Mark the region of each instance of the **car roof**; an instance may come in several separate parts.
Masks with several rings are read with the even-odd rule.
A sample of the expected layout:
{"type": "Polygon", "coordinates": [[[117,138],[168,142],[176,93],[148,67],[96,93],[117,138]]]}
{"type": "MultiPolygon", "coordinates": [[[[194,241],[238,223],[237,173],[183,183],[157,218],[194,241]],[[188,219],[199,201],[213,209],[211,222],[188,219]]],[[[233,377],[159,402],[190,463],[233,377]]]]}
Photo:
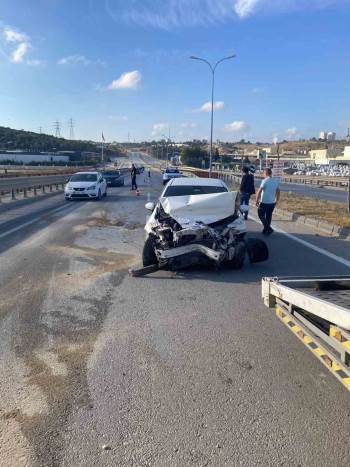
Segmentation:
{"type": "Polygon", "coordinates": [[[77,172],[72,175],[83,175],[81,174],[85,175],[89,174],[90,175],[96,175],[100,173],[99,171],[93,171],[89,172],[77,172]]]}
{"type": "Polygon", "coordinates": [[[194,177],[188,177],[184,178],[178,178],[170,180],[171,181],[167,184],[169,185],[176,186],[211,186],[226,187],[226,185],[223,181],[219,179],[194,177]]]}

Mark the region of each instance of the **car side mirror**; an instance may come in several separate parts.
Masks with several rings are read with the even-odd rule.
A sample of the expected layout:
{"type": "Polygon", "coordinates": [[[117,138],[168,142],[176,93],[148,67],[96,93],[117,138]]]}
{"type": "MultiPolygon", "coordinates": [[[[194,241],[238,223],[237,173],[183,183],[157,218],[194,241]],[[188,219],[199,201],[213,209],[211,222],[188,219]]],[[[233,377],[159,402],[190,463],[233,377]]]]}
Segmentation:
{"type": "Polygon", "coordinates": [[[69,183],[70,179],[71,178],[67,178],[65,181],[65,183],[69,183]]]}
{"type": "Polygon", "coordinates": [[[145,206],[146,209],[152,211],[153,211],[155,207],[155,203],[153,202],[148,202],[145,206]]]}

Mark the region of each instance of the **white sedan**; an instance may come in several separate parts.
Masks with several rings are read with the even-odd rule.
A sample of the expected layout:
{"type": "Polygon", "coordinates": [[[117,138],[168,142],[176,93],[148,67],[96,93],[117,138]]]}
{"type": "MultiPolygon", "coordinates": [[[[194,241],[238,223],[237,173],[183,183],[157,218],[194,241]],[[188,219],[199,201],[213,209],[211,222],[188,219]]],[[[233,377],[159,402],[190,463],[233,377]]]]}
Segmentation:
{"type": "Polygon", "coordinates": [[[169,167],[164,171],[163,176],[163,185],[165,185],[172,179],[180,178],[184,177],[183,173],[178,170],[180,169],[169,167]]]}
{"type": "Polygon", "coordinates": [[[65,200],[80,199],[95,199],[99,200],[103,197],[107,196],[107,183],[100,172],[79,172],[71,176],[65,188],[65,200]]]}

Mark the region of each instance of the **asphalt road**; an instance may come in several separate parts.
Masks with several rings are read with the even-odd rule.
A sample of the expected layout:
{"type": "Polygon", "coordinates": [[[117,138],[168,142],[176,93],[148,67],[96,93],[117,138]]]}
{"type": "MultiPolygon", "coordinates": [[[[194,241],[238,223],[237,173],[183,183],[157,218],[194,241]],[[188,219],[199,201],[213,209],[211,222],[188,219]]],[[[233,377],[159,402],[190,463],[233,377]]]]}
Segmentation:
{"type": "MultiPolygon", "coordinates": [[[[159,174],[153,173],[150,182],[138,176],[142,196],[136,197],[129,187],[111,189],[108,198],[100,202],[65,203],[60,194],[0,215],[0,466],[5,467],[30,466],[283,466],[345,466],[349,460],[349,393],[274,316],[261,302],[260,277],[267,275],[345,274],[349,272],[347,267],[281,234],[275,234],[268,240],[272,258],[265,264],[247,267],[242,271],[193,270],[177,274],[164,271],[142,279],[128,277],[128,268],[139,262],[146,216],[144,205],[148,199],[156,199],[162,187],[159,174]]],[[[349,255],[347,245],[302,231],[296,236],[338,254],[349,255]]],[[[260,226],[249,220],[249,229],[259,236],[260,226]]]]}

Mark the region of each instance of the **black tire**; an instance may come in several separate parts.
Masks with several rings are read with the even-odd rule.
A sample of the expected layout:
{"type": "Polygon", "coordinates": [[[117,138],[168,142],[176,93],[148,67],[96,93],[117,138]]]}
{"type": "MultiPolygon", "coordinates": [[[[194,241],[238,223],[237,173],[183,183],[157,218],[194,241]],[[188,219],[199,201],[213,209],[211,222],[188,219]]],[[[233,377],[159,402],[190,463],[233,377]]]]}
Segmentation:
{"type": "Polygon", "coordinates": [[[266,244],[263,240],[256,238],[250,238],[246,240],[246,246],[248,254],[249,259],[251,263],[257,263],[267,261],[269,257],[269,253],[268,248],[266,244]]]}
{"type": "Polygon", "coordinates": [[[142,256],[143,266],[145,267],[158,264],[158,261],[155,252],[155,239],[154,235],[149,235],[145,242],[143,249],[142,256]]]}
{"type": "Polygon", "coordinates": [[[232,260],[227,263],[229,267],[233,269],[238,270],[242,269],[244,265],[245,258],[247,251],[245,242],[238,242],[235,248],[235,252],[234,257],[232,260]]]}

